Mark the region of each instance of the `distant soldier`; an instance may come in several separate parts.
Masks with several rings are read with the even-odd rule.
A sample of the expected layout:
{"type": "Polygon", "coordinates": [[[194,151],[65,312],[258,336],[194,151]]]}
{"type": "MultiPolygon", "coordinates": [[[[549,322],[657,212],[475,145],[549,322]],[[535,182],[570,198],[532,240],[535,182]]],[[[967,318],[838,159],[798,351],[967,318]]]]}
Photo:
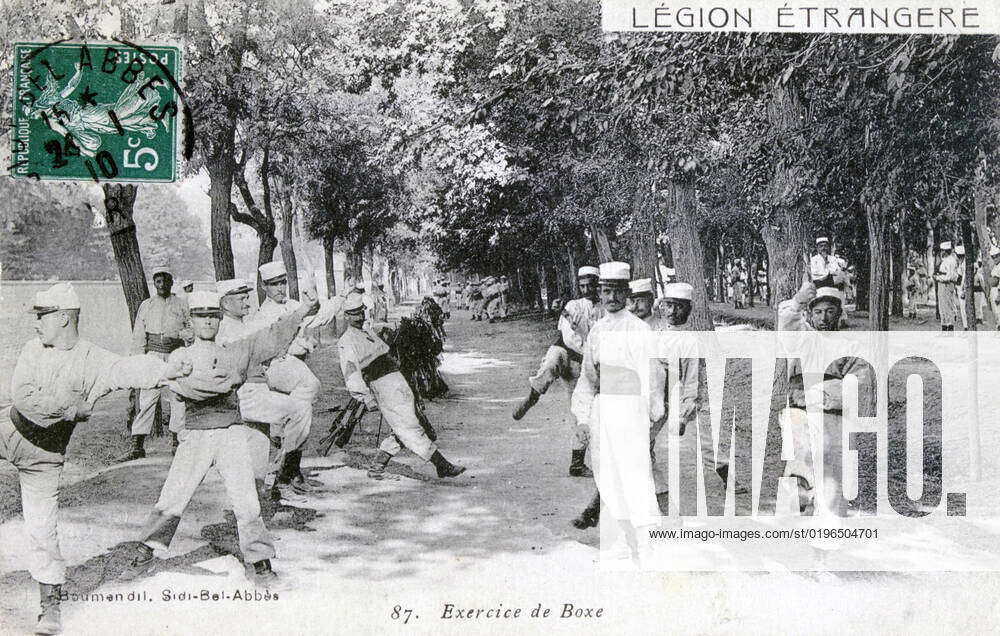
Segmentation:
{"type": "MultiPolygon", "coordinates": [[[[173,351],[181,347],[192,338],[192,333],[187,301],[170,292],[174,281],[168,265],[159,263],[152,270],[156,294],[144,300],[139,306],[134,323],[130,354],[152,353],[163,360],[173,351]]],[[[137,411],[131,426],[131,446],[127,453],[117,458],[118,463],[146,457],[144,443],[146,436],[152,432],[157,403],[169,405],[169,391],[155,390],[139,390],[137,411]]],[[[176,434],[176,425],[171,421],[171,432],[176,434]]],[[[161,412],[168,413],[171,407],[167,406],[161,412]]]]}
{"type": "Polygon", "coordinates": [[[471,297],[473,289],[472,281],[468,280],[462,290],[461,299],[461,308],[468,311],[471,307],[471,297]]]}
{"type": "MultiPolygon", "coordinates": [[[[313,404],[321,388],[320,382],[303,360],[314,347],[301,326],[299,332],[282,355],[273,358],[267,367],[266,375],[267,385],[273,390],[290,395],[295,394],[298,399],[313,404]]],[[[261,265],[258,269],[266,297],[251,320],[256,326],[272,326],[279,318],[298,311],[303,303],[287,298],[287,273],[283,262],[277,261],[261,265]]],[[[310,433],[312,412],[310,407],[308,414],[309,421],[303,426],[290,427],[280,431],[283,462],[276,483],[278,489],[287,493],[289,487],[298,492],[310,492],[317,482],[311,480],[302,472],[300,464],[304,446],[310,433]]]]}
{"type": "Polygon", "coordinates": [[[446,319],[450,317],[450,295],[448,287],[448,283],[446,279],[442,278],[435,281],[432,291],[432,295],[435,301],[441,309],[446,319]]]}
{"type": "Polygon", "coordinates": [[[479,280],[471,283],[469,306],[470,316],[471,320],[481,320],[483,299],[482,292],[482,284],[479,280]]]}
{"type": "MultiPolygon", "coordinates": [[[[528,378],[529,394],[517,407],[512,414],[513,420],[520,420],[555,381],[562,380],[570,397],[580,374],[580,365],[583,359],[583,346],[592,327],[605,314],[598,297],[598,268],[591,266],[579,267],[577,280],[581,298],[569,301],[564,305],[558,322],[556,340],[547,350],[536,373],[528,378]]],[[[569,475],[577,477],[590,477],[594,473],[584,464],[589,441],[589,429],[578,421],[568,408],[574,434],[569,475]]]]}
{"type": "Polygon", "coordinates": [[[88,419],[97,400],[111,391],[130,388],[151,389],[165,385],[166,381],[191,371],[181,363],[167,363],[158,357],[145,355],[119,357],[79,337],[80,301],[71,283],[59,283],[36,294],[30,313],[34,314],[37,337],[26,343],[18,357],[11,382],[12,404],[0,414],[0,457],[15,466],[20,487],[28,567],[31,577],[40,584],[41,610],[35,634],[58,634],[61,628],[60,596],[66,568],[60,549],[57,529],[60,480],[66,449],[76,425],[88,419]]]}
{"type": "Polygon", "coordinates": [[[837,282],[834,278],[837,274],[841,273],[841,263],[839,259],[831,254],[829,239],[824,236],[816,238],[816,253],[810,258],[810,273],[813,284],[819,287],[837,287],[837,282]]]}
{"type": "Polygon", "coordinates": [[[486,311],[490,322],[494,322],[498,319],[506,318],[507,314],[506,299],[505,299],[509,286],[506,275],[502,275],[498,281],[487,291],[487,307],[486,311]]]}
{"type": "Polygon", "coordinates": [[[954,331],[955,317],[957,302],[957,286],[961,278],[957,257],[952,253],[952,244],[949,240],[940,244],[940,250],[941,260],[938,266],[934,279],[938,284],[937,300],[941,326],[941,331],[954,331]]]}
{"type": "Polygon", "coordinates": [[[907,309],[908,317],[913,318],[917,318],[918,312],[918,301],[920,292],[923,282],[916,272],[916,267],[910,263],[907,267],[905,286],[907,294],[907,309]]]}
{"type": "Polygon", "coordinates": [[[191,376],[170,382],[171,388],[185,406],[184,428],[179,433],[180,443],[154,508],[141,534],[142,539],[131,544],[132,554],[122,578],[131,579],[150,570],[154,562],[153,549],[168,549],[188,504],[210,469],[215,467],[222,479],[236,519],[240,549],[244,562],[255,582],[266,585],[276,578],[270,563],[275,554],[273,542],[262,520],[251,455],[248,446],[238,391],[260,364],[286,352],[305,316],[319,306],[313,298],[276,317],[273,321],[243,338],[221,345],[216,340],[223,315],[219,295],[214,292],[193,292],[190,301],[195,340],[192,346],[172,353],[170,361],[191,366],[191,376]]]}
{"type": "Polygon", "coordinates": [[[477,292],[474,292],[474,299],[478,292],[478,298],[474,301],[475,303],[473,310],[473,320],[483,321],[484,316],[488,316],[485,312],[488,300],[488,293],[495,281],[491,275],[482,280],[478,288],[477,292]]]}
{"type": "Polygon", "coordinates": [[[384,289],[384,283],[379,283],[373,286],[372,295],[374,306],[372,312],[372,318],[373,322],[380,323],[388,322],[388,296],[384,289]]]}
{"type": "Polygon", "coordinates": [[[364,308],[359,298],[349,298],[343,308],[348,327],[337,343],[341,367],[346,386],[353,397],[371,407],[377,407],[393,432],[380,443],[379,452],[368,471],[368,477],[381,480],[389,462],[404,446],[435,467],[439,478],[454,477],[463,473],[466,468],[451,463],[439,452],[435,443],[427,436],[416,413],[415,398],[387,344],[370,329],[364,328],[364,308]]]}

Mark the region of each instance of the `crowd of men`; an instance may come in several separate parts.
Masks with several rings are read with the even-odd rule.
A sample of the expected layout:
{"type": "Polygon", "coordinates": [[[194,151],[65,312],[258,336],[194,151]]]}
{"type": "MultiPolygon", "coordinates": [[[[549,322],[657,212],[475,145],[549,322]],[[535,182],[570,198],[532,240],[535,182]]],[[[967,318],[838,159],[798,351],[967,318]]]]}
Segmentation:
{"type": "Polygon", "coordinates": [[[421,425],[415,399],[388,347],[374,329],[375,321],[386,319],[387,297],[379,285],[369,295],[361,285],[350,286],[345,293],[321,304],[308,289],[299,301],[288,298],[287,273],[281,261],[262,265],[258,271],[264,298],[256,312],[251,313],[253,285],[238,279],[218,281],[212,291],[196,291],[188,284],[183,297],[173,293],[173,274],[166,264],[152,267],[155,293],[138,308],[129,355],[119,357],[80,338],[81,304],[72,283],[58,283],[36,294],[32,308],[37,336],[24,345],[12,375],[12,405],[0,415],[0,457],[16,467],[20,486],[30,574],[39,584],[41,609],[35,633],[52,635],[61,631],[60,599],[67,569],[59,547],[57,526],[59,483],[67,446],[77,423],[88,420],[98,399],[117,389],[138,390],[138,408],[131,424],[131,448],[122,461],[145,457],[144,440],[152,431],[157,402],[162,402],[174,440],[173,459],[160,494],[136,539],[118,547],[126,556],[125,580],[139,576],[155,568],[155,549],[168,549],[190,500],[212,467],[220,474],[236,520],[239,551],[251,581],[266,587],[277,579],[270,563],[276,552],[266,524],[278,503],[293,505],[319,495],[323,484],[301,467],[302,451],[312,426],[313,406],[322,385],[305,361],[316,346],[312,334],[341,313],[348,324],[337,345],[347,390],[354,398],[379,411],[392,432],[383,441],[367,475],[381,480],[390,459],[405,447],[434,465],[439,478],[457,477],[466,469],[447,461],[421,425]]]}
{"type": "MultiPolygon", "coordinates": [[[[685,329],[692,309],[692,286],[684,282],[665,283],[658,299],[652,279],[630,280],[630,265],[620,262],[607,262],[598,267],[582,266],[577,273],[580,297],[564,304],[553,339],[535,373],[528,378],[528,393],[511,414],[514,420],[521,420],[555,382],[563,385],[567,391],[566,414],[574,432],[568,474],[575,477],[594,477],[597,491],[572,525],[583,530],[597,525],[603,508],[621,529],[609,552],[641,561],[649,556],[648,530],[670,511],[671,502],[663,461],[656,458],[655,445],[672,409],[677,409],[678,429],[673,433],[680,436],[693,427],[704,398],[699,391],[699,375],[704,372],[691,357],[679,367],[680,397],[676,405],[669,404],[665,370],[650,382],[651,397],[648,405],[640,405],[634,370],[649,362],[644,338],[628,338],[616,341],[616,346],[603,352],[612,359],[602,359],[601,339],[609,334],[666,332],[685,329]],[[642,413],[640,426],[628,426],[628,413],[642,413]],[[601,424],[601,414],[614,413],[613,425],[601,424]],[[589,447],[593,470],[584,463],[589,447]]],[[[779,304],[778,329],[782,331],[836,331],[841,328],[844,299],[842,276],[823,275],[814,267],[795,296],[779,304]]],[[[813,471],[807,462],[789,462],[785,475],[796,478],[800,486],[800,507],[827,506],[827,502],[815,500],[813,471]]],[[[797,444],[810,443],[810,429],[818,424],[808,419],[803,395],[781,414],[788,421],[797,444]]],[[[715,466],[719,481],[705,486],[725,489],[730,478],[727,462],[715,458],[712,436],[699,436],[699,452],[715,466]]],[[[859,372],[846,360],[840,369],[831,370],[825,381],[839,382],[846,374],[859,372]]],[[[749,492],[734,478],[733,488],[737,494],[749,492]]],[[[801,374],[801,369],[791,369],[791,375],[801,374]]]]}

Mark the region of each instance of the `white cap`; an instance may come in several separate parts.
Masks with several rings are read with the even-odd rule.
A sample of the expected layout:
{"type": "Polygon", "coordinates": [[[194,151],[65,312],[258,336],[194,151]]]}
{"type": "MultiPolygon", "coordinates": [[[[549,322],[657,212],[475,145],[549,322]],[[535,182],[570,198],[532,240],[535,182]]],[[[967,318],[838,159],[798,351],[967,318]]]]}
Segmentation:
{"type": "Polygon", "coordinates": [[[164,262],[159,262],[154,264],[151,270],[151,276],[154,277],[160,273],[164,273],[172,276],[172,269],[168,263],[164,262]]]}
{"type": "Polygon", "coordinates": [[[672,299],[692,301],[693,286],[687,283],[679,282],[677,283],[669,283],[664,286],[664,293],[663,297],[666,299],[672,299]]]}
{"type": "Polygon", "coordinates": [[[275,280],[286,276],[286,269],[284,263],[280,261],[275,261],[261,265],[258,269],[262,281],[267,282],[275,280]]]}
{"type": "Polygon", "coordinates": [[[823,243],[828,243],[829,241],[828,237],[819,237],[815,239],[815,241],[817,245],[823,243]]]}
{"type": "Polygon", "coordinates": [[[956,255],[960,255],[960,256],[965,254],[965,249],[963,245],[960,245],[955,247],[954,251],[955,251],[956,255]]]}
{"type": "Polygon", "coordinates": [[[220,296],[250,292],[252,289],[247,282],[241,279],[228,279],[226,280],[218,281],[216,284],[216,290],[220,296]]]}
{"type": "Polygon", "coordinates": [[[990,256],[993,257],[1000,255],[1000,247],[995,246],[991,246],[989,253],[990,256]]]}
{"type": "Polygon", "coordinates": [[[345,313],[348,312],[357,313],[365,308],[365,305],[361,296],[359,295],[352,295],[347,297],[342,308],[345,313]]]}
{"type": "Polygon", "coordinates": [[[578,269],[578,278],[589,276],[597,277],[601,276],[598,267],[590,266],[583,266],[578,269]]]}
{"type": "Polygon", "coordinates": [[[74,309],[80,309],[80,303],[79,298],[71,283],[65,282],[55,284],[46,290],[37,292],[34,298],[33,307],[28,310],[30,313],[41,314],[49,313],[61,310],[74,309]]]}
{"type": "Polygon", "coordinates": [[[637,295],[645,293],[652,295],[653,291],[652,280],[648,278],[634,280],[629,282],[630,291],[632,295],[637,295]]]}
{"type": "Polygon", "coordinates": [[[189,310],[192,316],[205,315],[211,315],[221,313],[220,301],[220,297],[218,293],[210,291],[194,291],[189,294],[188,299],[189,310]]]}
{"type": "Polygon", "coordinates": [[[493,276],[487,276],[482,282],[482,284],[491,284],[495,282],[495,280],[493,276]]]}
{"type": "Polygon", "coordinates": [[[940,244],[940,249],[943,250],[951,250],[952,248],[952,243],[949,241],[945,241],[940,244]]]}
{"type": "Polygon", "coordinates": [[[599,269],[600,281],[619,282],[626,282],[630,280],[631,269],[628,263],[612,261],[600,264],[599,269]]]}
{"type": "Polygon", "coordinates": [[[810,308],[821,300],[828,299],[836,299],[838,303],[843,304],[843,293],[838,289],[834,287],[821,287],[816,291],[816,296],[809,304],[810,308]]]}

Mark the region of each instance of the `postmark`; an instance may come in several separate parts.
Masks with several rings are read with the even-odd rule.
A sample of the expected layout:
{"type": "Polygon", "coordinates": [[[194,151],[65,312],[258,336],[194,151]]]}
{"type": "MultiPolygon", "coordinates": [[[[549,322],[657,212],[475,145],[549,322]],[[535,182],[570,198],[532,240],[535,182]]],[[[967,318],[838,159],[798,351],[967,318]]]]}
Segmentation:
{"type": "Polygon", "coordinates": [[[182,69],[181,53],[178,47],[154,45],[141,46],[121,41],[91,42],[63,42],[49,43],[18,43],[14,45],[13,101],[10,172],[15,178],[34,178],[44,180],[87,180],[97,182],[172,182],[178,179],[180,113],[186,112],[177,79],[182,69]]]}

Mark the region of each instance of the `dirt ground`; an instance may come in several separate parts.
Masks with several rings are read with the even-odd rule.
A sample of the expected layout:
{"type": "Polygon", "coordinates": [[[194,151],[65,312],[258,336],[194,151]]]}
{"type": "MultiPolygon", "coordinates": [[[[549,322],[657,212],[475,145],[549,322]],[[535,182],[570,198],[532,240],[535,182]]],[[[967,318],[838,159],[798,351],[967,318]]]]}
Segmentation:
{"type": "MultiPolygon", "coordinates": [[[[438,429],[440,450],[451,460],[468,466],[468,473],[455,480],[437,480],[430,465],[405,452],[390,465],[401,479],[373,482],[359,468],[375,451],[378,419],[370,414],[346,450],[316,457],[316,443],[329,427],[331,407],[345,399],[334,348],[328,343],[312,355],[310,365],[324,382],[305,461],[328,489],[296,511],[283,510],[272,524],[278,552],[274,567],[282,577],[281,601],[202,601],[177,597],[182,592],[230,594],[249,588],[239,563],[231,556],[221,556],[203,537],[225,520],[226,498],[217,476],[207,478],[188,510],[169,552],[151,577],[126,584],[115,581],[122,564],[108,550],[121,541],[134,539],[158,494],[170,462],[167,438],[152,441],[148,459],[112,467],[107,462],[125,448],[120,419],[126,400],[118,395],[104,400],[92,420],[77,431],[70,447],[61,500],[61,542],[70,566],[68,592],[79,595],[134,593],[138,601],[106,602],[93,597],[64,604],[66,634],[158,634],[166,631],[240,633],[365,633],[407,629],[415,633],[578,632],[611,633],[709,633],[840,632],[846,619],[881,632],[936,633],[975,629],[997,624],[1000,577],[992,573],[795,573],[778,569],[767,572],[647,573],[599,571],[597,530],[578,531],[568,524],[593,493],[593,481],[567,476],[571,432],[563,419],[568,397],[556,387],[520,422],[511,421],[510,411],[527,390],[526,379],[551,340],[554,322],[535,319],[490,324],[471,321],[455,311],[442,364],[450,395],[428,404],[427,414],[438,429]],[[566,604],[603,609],[602,617],[457,621],[443,618],[447,606],[522,608],[526,616],[538,603],[558,615],[566,604]],[[401,613],[413,610],[405,628],[401,613]]],[[[0,626],[13,634],[29,631],[37,608],[37,592],[26,571],[19,547],[23,542],[15,477],[6,467],[0,474],[0,583],[0,626]]],[[[984,521],[978,533],[991,538],[1000,528],[984,521]]],[[[944,553],[970,549],[958,544],[939,546],[944,553]]],[[[890,539],[877,547],[890,555],[894,548],[890,539]]]]}

